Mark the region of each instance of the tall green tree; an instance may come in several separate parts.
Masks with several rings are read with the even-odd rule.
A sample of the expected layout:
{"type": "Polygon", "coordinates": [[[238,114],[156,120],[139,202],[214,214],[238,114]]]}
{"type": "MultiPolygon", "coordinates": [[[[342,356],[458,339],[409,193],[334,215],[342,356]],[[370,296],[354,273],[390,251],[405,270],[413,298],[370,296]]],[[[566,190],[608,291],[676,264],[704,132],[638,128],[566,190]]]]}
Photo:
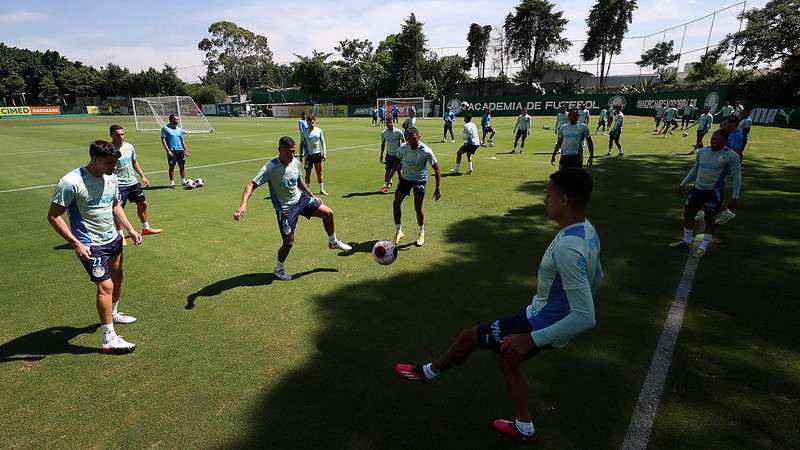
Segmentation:
{"type": "Polygon", "coordinates": [[[459,84],[469,81],[469,77],[465,70],[466,61],[463,57],[456,55],[445,56],[440,58],[434,53],[430,52],[423,66],[422,73],[424,81],[429,85],[432,90],[430,94],[435,98],[440,98],[444,95],[451,95],[456,93],[459,84]]]}
{"type": "Polygon", "coordinates": [[[760,64],[773,64],[780,61],[782,67],[790,67],[800,72],[800,11],[800,0],[771,0],[762,8],[755,8],[741,13],[737,18],[748,21],[746,27],[737,33],[727,35],[723,42],[726,47],[734,47],[737,54],[737,65],[754,67],[760,64]]]}
{"type": "Polygon", "coordinates": [[[660,42],[643,54],[641,56],[640,60],[635,63],[641,67],[649,67],[655,70],[659,75],[659,79],[663,82],[665,75],[665,68],[669,65],[675,62],[680,58],[680,54],[673,53],[674,49],[674,40],[669,40],[671,41],[660,42]]]}
{"type": "Polygon", "coordinates": [[[227,80],[232,80],[240,95],[242,92],[241,83],[245,74],[256,74],[259,78],[263,74],[270,74],[269,68],[272,64],[272,53],[269,47],[267,37],[262,35],[258,35],[232,22],[220,21],[212,24],[208,29],[211,36],[202,39],[198,44],[198,49],[205,52],[205,63],[207,67],[207,79],[222,73],[227,80]]]}
{"type": "Polygon", "coordinates": [[[623,39],[632,20],[633,11],[637,8],[637,0],[598,0],[592,8],[586,21],[588,29],[587,34],[587,39],[581,51],[581,56],[584,61],[589,61],[600,58],[600,67],[599,88],[604,90],[608,71],[610,67],[612,57],[621,53],[623,39]]]}
{"type": "Polygon", "coordinates": [[[342,57],[347,63],[354,64],[366,61],[370,59],[374,48],[372,42],[368,40],[352,39],[352,40],[347,39],[339,41],[339,45],[333,48],[340,53],[342,57]]]}
{"type": "Polygon", "coordinates": [[[420,66],[424,59],[427,52],[427,39],[423,31],[423,23],[418,21],[414,13],[411,13],[406,19],[401,27],[400,33],[396,35],[392,58],[392,65],[400,81],[400,85],[399,90],[403,91],[407,96],[409,92],[418,92],[410,95],[419,95],[423,93],[416,91],[416,87],[421,86],[422,78],[420,72],[420,66]]]}
{"type": "Polygon", "coordinates": [[[333,54],[321,52],[314,50],[311,56],[303,56],[295,54],[299,61],[292,63],[293,73],[293,81],[311,97],[316,100],[320,98],[322,94],[327,92],[331,86],[332,75],[331,72],[331,65],[327,63],[327,59],[333,54]]]}
{"type": "Polygon", "coordinates": [[[535,79],[541,75],[545,60],[568,49],[571,45],[570,41],[561,36],[569,20],[563,18],[563,11],[553,12],[555,5],[545,0],[521,0],[515,11],[506,17],[504,27],[508,40],[510,53],[514,59],[522,64],[523,79],[526,86],[532,87],[535,79]]]}
{"type": "Polygon", "coordinates": [[[58,102],[59,92],[52,75],[48,74],[42,77],[38,85],[38,97],[44,104],[55,104],[58,102]]]}
{"type": "Polygon", "coordinates": [[[469,44],[467,48],[467,58],[465,62],[468,68],[474,67],[478,69],[478,78],[480,87],[482,91],[482,82],[485,77],[486,60],[491,37],[492,27],[489,25],[482,26],[476,23],[471,23],[467,36],[467,40],[469,44]]]}
{"type": "Polygon", "coordinates": [[[21,99],[21,95],[26,92],[26,84],[25,79],[20,76],[15,70],[8,68],[0,68],[0,94],[1,92],[5,101],[5,98],[10,98],[12,105],[17,105],[17,98],[21,99]]]}

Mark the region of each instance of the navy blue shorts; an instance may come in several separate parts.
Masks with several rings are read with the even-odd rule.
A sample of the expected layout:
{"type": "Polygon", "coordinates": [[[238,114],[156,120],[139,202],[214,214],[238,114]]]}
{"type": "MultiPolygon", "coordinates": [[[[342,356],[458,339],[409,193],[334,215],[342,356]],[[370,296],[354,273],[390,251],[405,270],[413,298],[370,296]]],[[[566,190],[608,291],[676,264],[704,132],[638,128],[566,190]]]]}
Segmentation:
{"type": "Polygon", "coordinates": [[[109,265],[109,260],[122,252],[122,236],[118,235],[116,239],[110,243],[98,246],[92,245],[90,247],[92,257],[89,262],[81,261],[88,274],[91,281],[96,282],[100,282],[111,278],[111,273],[109,265]]]}
{"type": "Polygon", "coordinates": [[[461,149],[469,155],[474,155],[480,146],[472,144],[466,143],[460,147],[460,151],[461,149]]]}
{"type": "Polygon", "coordinates": [[[495,131],[493,127],[489,126],[483,128],[482,127],[484,135],[486,133],[494,132],[495,131]]]}
{"type": "MultiPolygon", "coordinates": [[[[483,347],[498,353],[502,353],[500,348],[503,338],[509,335],[516,334],[529,334],[533,332],[533,328],[528,319],[525,311],[514,315],[505,317],[486,323],[477,326],[477,333],[479,342],[483,347]]],[[[530,359],[544,349],[547,350],[554,348],[549,344],[542,347],[539,347],[534,344],[533,348],[523,355],[523,359],[530,359]]]]}
{"type": "Polygon", "coordinates": [[[167,157],[168,165],[173,166],[177,163],[181,163],[181,164],[185,162],[185,152],[182,150],[172,150],[172,157],[168,153],[167,157]]]}
{"type": "Polygon", "coordinates": [[[524,140],[527,136],[528,134],[527,130],[517,130],[516,136],[515,140],[521,138],[524,140]]]}
{"type": "Polygon", "coordinates": [[[582,155],[562,155],[560,158],[559,166],[561,169],[571,167],[582,168],[582,155]]]}
{"type": "Polygon", "coordinates": [[[309,170],[313,167],[315,163],[321,163],[323,160],[323,155],[319,153],[317,154],[310,154],[306,156],[304,164],[304,169],[309,170]]]}
{"type": "Polygon", "coordinates": [[[140,203],[145,201],[145,196],[141,187],[141,183],[137,183],[129,186],[119,186],[120,202],[123,208],[124,208],[128,200],[134,203],[140,203]]]}
{"type": "Polygon", "coordinates": [[[385,160],[386,169],[392,169],[394,166],[397,159],[396,155],[386,155],[385,160]]]}
{"type": "Polygon", "coordinates": [[[613,130],[609,132],[609,136],[610,140],[619,140],[620,137],[622,132],[621,130],[613,130]]]}
{"type": "Polygon", "coordinates": [[[721,205],[721,193],[714,189],[699,189],[692,187],[689,191],[685,204],[686,207],[693,210],[703,210],[707,217],[715,217],[717,214],[721,205]]]}
{"type": "Polygon", "coordinates": [[[405,195],[410,195],[412,188],[413,188],[415,194],[424,195],[427,181],[426,180],[410,181],[400,177],[398,186],[396,192],[405,195]]]}
{"type": "Polygon", "coordinates": [[[309,220],[318,209],[323,204],[303,191],[298,202],[288,211],[284,213],[278,213],[277,218],[280,231],[282,236],[287,238],[293,236],[299,219],[300,214],[309,220]]]}

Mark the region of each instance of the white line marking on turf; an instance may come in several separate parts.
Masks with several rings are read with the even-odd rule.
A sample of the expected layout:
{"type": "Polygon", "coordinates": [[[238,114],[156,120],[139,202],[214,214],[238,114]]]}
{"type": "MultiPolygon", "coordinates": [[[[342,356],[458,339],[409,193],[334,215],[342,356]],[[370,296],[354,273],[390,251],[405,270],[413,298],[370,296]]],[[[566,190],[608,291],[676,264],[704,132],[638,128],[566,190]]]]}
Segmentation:
{"type": "Polygon", "coordinates": [[[681,329],[685,310],[699,263],[699,258],[690,256],[687,260],[661,333],[646,377],[638,398],[624,441],[620,448],[624,450],[643,450],[647,448],[659,402],[669,370],[677,339],[681,329]]]}
{"type": "MultiPolygon", "coordinates": [[[[235,164],[257,161],[263,161],[270,158],[268,157],[261,157],[257,158],[254,158],[242,160],[238,160],[195,166],[187,166],[187,169],[198,169],[216,167],[235,164]]],[[[24,191],[52,187],[56,184],[47,184],[45,185],[31,186],[27,187],[10,189],[4,190],[0,190],[0,193],[7,193],[24,191]]],[[[371,147],[375,144],[366,144],[364,145],[333,148],[328,151],[346,150],[371,147]]],[[[167,170],[160,170],[156,171],[151,171],[145,172],[145,175],[167,173],[167,170]]]]}

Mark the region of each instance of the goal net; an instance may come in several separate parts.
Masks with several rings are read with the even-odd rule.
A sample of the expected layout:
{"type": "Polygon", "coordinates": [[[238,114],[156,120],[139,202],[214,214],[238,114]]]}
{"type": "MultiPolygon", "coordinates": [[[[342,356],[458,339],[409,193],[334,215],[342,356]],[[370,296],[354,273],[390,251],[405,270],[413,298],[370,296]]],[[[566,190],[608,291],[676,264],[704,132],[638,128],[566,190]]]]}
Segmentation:
{"type": "Polygon", "coordinates": [[[431,114],[431,110],[432,100],[428,100],[422,97],[412,97],[410,98],[378,98],[376,101],[376,107],[384,106],[387,114],[391,114],[394,106],[398,107],[400,116],[408,116],[408,111],[414,108],[416,112],[416,116],[420,118],[428,118],[431,114]]]}
{"type": "Polygon", "coordinates": [[[215,131],[210,123],[191,97],[187,96],[171,96],[167,97],[144,97],[131,99],[137,131],[160,131],[169,121],[169,116],[174,115],[178,118],[181,128],[187,133],[209,133],[215,131]]]}
{"type": "Polygon", "coordinates": [[[330,103],[325,103],[319,104],[313,104],[312,114],[316,117],[347,117],[348,114],[346,105],[334,105],[330,103]]]}

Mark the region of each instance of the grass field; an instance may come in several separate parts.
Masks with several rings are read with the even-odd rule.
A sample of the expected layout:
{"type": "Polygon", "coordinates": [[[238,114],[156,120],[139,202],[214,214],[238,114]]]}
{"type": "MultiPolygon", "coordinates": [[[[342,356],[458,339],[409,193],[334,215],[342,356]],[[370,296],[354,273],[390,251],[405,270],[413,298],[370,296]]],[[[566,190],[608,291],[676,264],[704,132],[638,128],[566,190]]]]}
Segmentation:
{"type": "MultiPolygon", "coordinates": [[[[295,119],[212,119],[216,134],[188,136],[190,177],[204,177],[207,187],[191,191],[166,189],[165,158],[156,134],[137,134],[130,118],[97,118],[0,121],[0,424],[0,446],[7,448],[419,448],[514,448],[518,445],[491,430],[491,420],[513,414],[495,357],[485,351],[428,386],[405,383],[391,371],[394,361],[426,361],[445,349],[459,329],[523,309],[534,293],[539,259],[558,228],[546,219],[542,205],[554,137],[537,119],[524,156],[510,154],[512,118],[495,118],[497,147],[479,149],[474,175],[444,178],[442,200],[425,200],[427,245],[404,247],[393,266],[375,265],[369,252],[374,241],[392,237],[391,195],[375,194],[382,182],[378,133],[366,119],[320,119],[330,151],[326,168],[326,202],[336,211],[337,235],[356,248],[349,256],[330,251],[320,221],[302,221],[286,270],[300,279],[277,283],[271,274],[280,240],[266,189],[258,190],[242,223],[231,220],[244,185],[274,153],[280,135],[297,135],[295,119]],[[154,187],[147,191],[152,225],[166,230],[125,251],[125,284],[121,309],[140,318],[136,324],[116,327],[119,333],[139,346],[132,355],[112,357],[97,353],[99,335],[93,287],[73,253],[48,225],[45,217],[53,187],[11,190],[53,184],[65,173],[87,161],[88,141],[106,137],[110,122],[123,124],[154,187]]],[[[800,276],[799,130],[754,127],[745,160],[742,206],[737,219],[721,227],[699,268],[650,441],[650,448],[800,448],[800,340],[796,329],[800,306],[790,287],[800,276]]],[[[528,363],[530,399],[542,449],[620,447],[687,255],[665,245],[680,237],[683,198],[673,191],[692,164],[692,157],[674,155],[689,149],[689,138],[653,136],[651,119],[628,117],[622,139],[626,157],[599,158],[591,170],[596,184],[588,215],[601,237],[605,282],[596,295],[597,327],[577,337],[565,350],[543,354],[528,363]]],[[[423,140],[430,143],[445,172],[451,168],[458,143],[439,144],[440,120],[420,120],[423,140]]],[[[416,236],[411,201],[405,202],[403,223],[410,242],[416,236]]],[[[597,136],[597,154],[604,154],[608,138],[597,136]]],[[[138,226],[134,207],[127,207],[128,217],[138,226]]]]}

